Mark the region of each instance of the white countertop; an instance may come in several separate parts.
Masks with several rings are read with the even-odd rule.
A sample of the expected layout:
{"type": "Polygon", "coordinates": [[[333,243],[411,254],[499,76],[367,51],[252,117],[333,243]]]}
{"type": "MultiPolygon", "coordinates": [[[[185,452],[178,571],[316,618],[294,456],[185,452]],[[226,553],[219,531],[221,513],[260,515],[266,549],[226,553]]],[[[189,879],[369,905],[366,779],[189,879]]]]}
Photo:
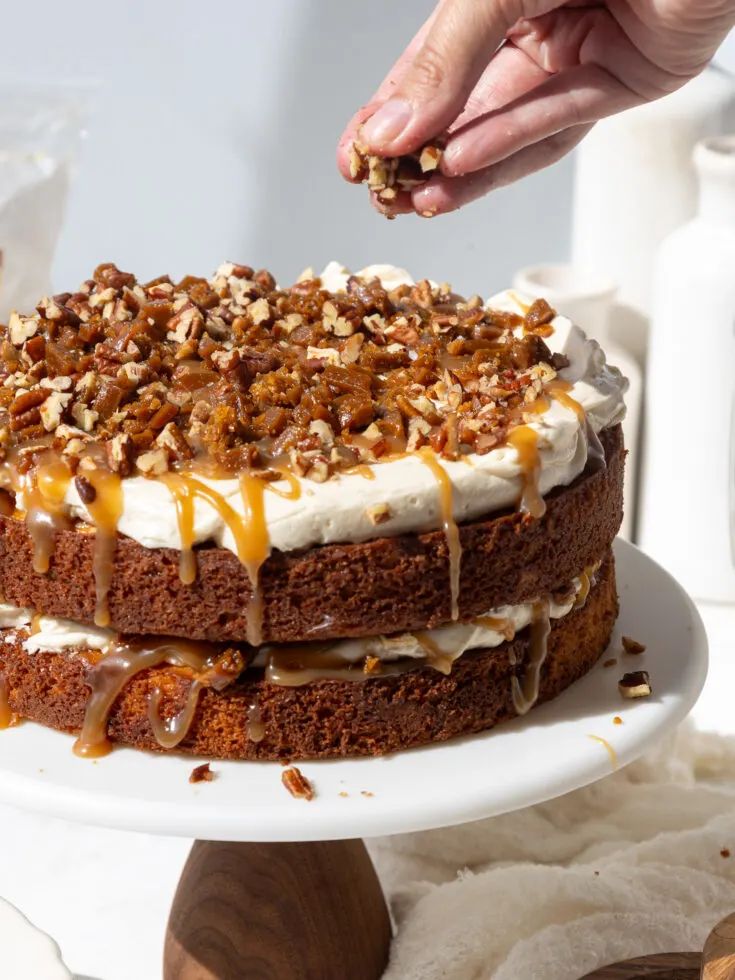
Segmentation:
{"type": "MultiPolygon", "coordinates": [[[[0,818],[4,855],[0,873],[0,895],[20,909],[34,924],[57,939],[67,965],[83,980],[160,980],[162,947],[169,906],[191,842],[184,840],[96,829],[0,806],[0,818]]],[[[701,728],[735,735],[733,696],[735,689],[735,607],[699,606],[711,641],[711,664],[709,680],[692,716],[701,728]]]]}

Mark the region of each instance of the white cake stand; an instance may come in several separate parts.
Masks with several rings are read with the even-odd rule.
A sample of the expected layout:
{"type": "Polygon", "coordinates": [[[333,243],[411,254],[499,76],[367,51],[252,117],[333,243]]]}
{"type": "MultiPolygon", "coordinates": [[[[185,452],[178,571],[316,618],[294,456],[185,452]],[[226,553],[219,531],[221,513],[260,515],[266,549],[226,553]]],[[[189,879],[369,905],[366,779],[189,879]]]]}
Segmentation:
{"type": "Polygon", "coordinates": [[[281,783],[282,767],[275,763],[215,763],[216,781],[190,785],[191,759],[120,749],[95,763],[73,756],[70,737],[27,723],[0,736],[0,797],[6,802],[57,816],[115,828],[197,838],[182,876],[172,910],[166,945],[165,980],[226,980],[245,977],[375,980],[385,968],[391,927],[380,887],[360,838],[430,829],[491,816],[539,803],[590,783],[631,762],[685,718],[702,690],[707,670],[707,644],[703,626],[693,603],[667,573],[630,544],[618,541],[615,550],[622,613],[609,651],[589,674],[554,701],[494,731],[384,758],[304,763],[299,767],[317,792],[311,803],[292,798],[281,783]],[[625,671],[647,669],[655,693],[649,699],[632,702],[621,699],[616,683],[625,671]],[[648,647],[642,656],[623,654],[619,636],[628,634],[648,647]],[[602,665],[613,656],[619,663],[608,668],[602,665]]]}

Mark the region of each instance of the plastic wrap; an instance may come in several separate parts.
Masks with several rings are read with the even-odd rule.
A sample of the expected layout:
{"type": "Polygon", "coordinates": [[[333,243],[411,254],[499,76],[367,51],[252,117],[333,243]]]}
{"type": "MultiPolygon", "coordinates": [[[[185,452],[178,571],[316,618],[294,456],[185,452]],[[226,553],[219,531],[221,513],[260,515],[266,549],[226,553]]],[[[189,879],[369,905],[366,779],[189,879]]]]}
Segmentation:
{"type": "Polygon", "coordinates": [[[65,215],[71,172],[77,157],[94,90],[92,85],[33,85],[10,81],[0,81],[0,322],[6,322],[11,309],[31,311],[41,296],[51,292],[51,266],[65,215]]]}

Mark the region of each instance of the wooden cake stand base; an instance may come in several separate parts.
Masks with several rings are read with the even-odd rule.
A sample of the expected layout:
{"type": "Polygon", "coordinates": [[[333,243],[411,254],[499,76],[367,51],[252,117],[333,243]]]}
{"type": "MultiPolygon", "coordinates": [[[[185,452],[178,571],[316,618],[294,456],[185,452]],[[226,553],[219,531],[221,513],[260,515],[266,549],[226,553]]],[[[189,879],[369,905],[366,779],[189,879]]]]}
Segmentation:
{"type": "Polygon", "coordinates": [[[677,953],[653,955],[631,960],[608,967],[588,975],[582,980],[735,980],[735,914],[732,914],[718,924],[709,935],[703,953],[677,953]]]}
{"type": "Polygon", "coordinates": [[[297,843],[237,843],[196,841],[185,866],[175,895],[167,931],[164,956],[164,980],[346,980],[379,980],[388,962],[391,931],[389,915],[378,879],[362,840],[297,843]]]}
{"type": "MultiPolygon", "coordinates": [[[[195,841],[185,866],[174,899],[167,930],[164,957],[164,980],[348,980],[379,980],[388,963],[391,934],[389,915],[378,879],[362,840],[291,843],[238,843],[195,841]]],[[[708,938],[704,951],[650,955],[610,966],[588,975],[582,980],[735,980],[735,913],[718,924],[708,938]]]]}

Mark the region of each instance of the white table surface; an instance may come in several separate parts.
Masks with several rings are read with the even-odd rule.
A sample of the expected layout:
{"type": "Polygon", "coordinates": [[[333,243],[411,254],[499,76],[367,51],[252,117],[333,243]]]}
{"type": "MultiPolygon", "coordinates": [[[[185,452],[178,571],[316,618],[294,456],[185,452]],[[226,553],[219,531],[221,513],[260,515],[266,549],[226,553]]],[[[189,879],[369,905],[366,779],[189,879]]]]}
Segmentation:
{"type": "MultiPolygon", "coordinates": [[[[0,805],[0,831],[3,854],[0,870],[0,894],[58,941],[68,967],[77,973],[78,980],[160,980],[163,936],[171,899],[190,844],[187,840],[102,830],[22,812],[0,805]]],[[[711,666],[708,682],[692,716],[702,729],[735,735],[735,713],[732,694],[735,689],[735,607],[700,606],[711,644],[711,666]]]]}

